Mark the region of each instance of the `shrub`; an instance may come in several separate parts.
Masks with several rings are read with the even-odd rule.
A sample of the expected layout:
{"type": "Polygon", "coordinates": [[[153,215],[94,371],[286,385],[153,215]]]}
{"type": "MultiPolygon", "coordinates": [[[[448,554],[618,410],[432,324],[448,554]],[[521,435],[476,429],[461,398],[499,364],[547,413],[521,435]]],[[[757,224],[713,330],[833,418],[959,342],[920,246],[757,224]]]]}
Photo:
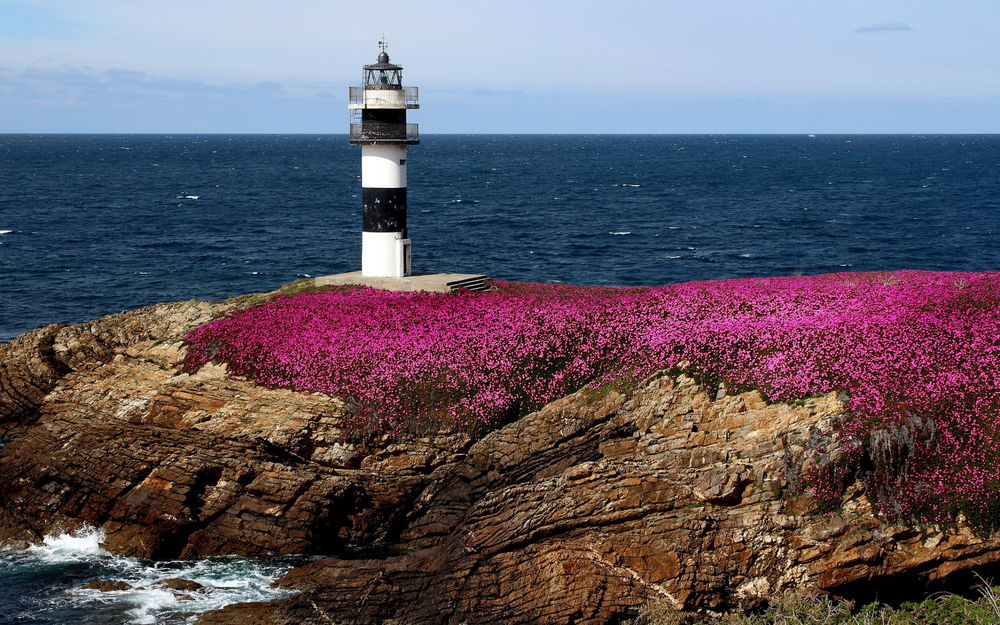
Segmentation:
{"type": "Polygon", "coordinates": [[[997,602],[998,589],[986,585],[981,589],[977,600],[970,600],[956,595],[944,594],[917,602],[905,602],[897,608],[877,603],[866,604],[856,611],[852,602],[794,592],[777,594],[759,614],[732,613],[713,618],[701,618],[696,614],[677,611],[664,602],[651,602],[643,607],[633,625],[996,625],[1000,624],[1000,607],[997,602]]]}

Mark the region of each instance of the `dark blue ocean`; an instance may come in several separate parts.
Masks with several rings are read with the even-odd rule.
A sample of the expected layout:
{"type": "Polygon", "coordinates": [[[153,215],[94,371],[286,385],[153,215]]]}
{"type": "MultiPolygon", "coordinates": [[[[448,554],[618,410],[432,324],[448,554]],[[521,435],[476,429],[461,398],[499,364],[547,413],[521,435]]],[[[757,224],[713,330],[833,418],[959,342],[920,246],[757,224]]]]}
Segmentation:
{"type": "MultiPolygon", "coordinates": [[[[978,271],[1000,269],[1000,136],[608,136],[430,135],[409,152],[409,222],[415,272],[479,272],[496,279],[620,285],[654,285],[704,279],[906,269],[978,271]]],[[[156,302],[192,298],[219,299],[246,292],[270,290],[298,278],[357,270],[360,256],[360,152],[342,135],[303,136],[0,135],[0,342],[47,323],[79,321],[156,302]]],[[[236,601],[267,599],[279,594],[267,584],[292,564],[282,561],[249,562],[155,563],[113,557],[99,549],[99,533],[54,537],[29,551],[0,553],[0,623],[185,623],[201,611],[236,601]],[[207,587],[191,603],[153,586],[158,579],[189,576],[207,587]],[[123,579],[139,589],[108,594],[79,588],[93,579],[123,579]]]]}
{"type": "MultiPolygon", "coordinates": [[[[1000,268],[1000,135],[894,136],[795,136],[429,135],[409,153],[409,221],[415,272],[480,272],[497,279],[624,285],[651,285],[719,278],[901,269],[979,270],[1000,268]]],[[[74,322],[155,302],[192,298],[216,298],[271,289],[298,278],[359,269],[360,243],[360,150],[341,135],[0,135],[0,341],[49,322],[74,322]]]]}

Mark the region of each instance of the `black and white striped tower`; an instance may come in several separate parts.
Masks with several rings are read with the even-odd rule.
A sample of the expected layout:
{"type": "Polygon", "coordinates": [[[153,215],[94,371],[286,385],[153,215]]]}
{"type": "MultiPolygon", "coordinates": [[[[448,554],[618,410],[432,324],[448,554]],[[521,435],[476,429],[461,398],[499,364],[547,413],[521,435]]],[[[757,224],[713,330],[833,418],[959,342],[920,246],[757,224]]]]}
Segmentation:
{"type": "Polygon", "coordinates": [[[350,143],[361,145],[362,153],[361,162],[363,224],[362,243],[362,275],[368,277],[402,277],[411,275],[411,244],[407,231],[407,145],[419,143],[417,125],[406,123],[406,110],[419,108],[417,87],[402,87],[401,66],[390,64],[385,41],[378,41],[381,49],[375,64],[363,66],[363,87],[350,87],[349,107],[351,111],[350,143]]]}

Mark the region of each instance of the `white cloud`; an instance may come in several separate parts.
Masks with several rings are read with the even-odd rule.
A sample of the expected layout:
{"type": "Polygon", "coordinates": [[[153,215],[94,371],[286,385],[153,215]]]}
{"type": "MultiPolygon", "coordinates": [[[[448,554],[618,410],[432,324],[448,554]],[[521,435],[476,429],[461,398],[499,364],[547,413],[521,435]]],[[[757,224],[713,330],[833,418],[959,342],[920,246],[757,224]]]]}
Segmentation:
{"type": "Polygon", "coordinates": [[[895,22],[897,23],[885,23],[869,25],[861,27],[855,30],[856,33],[889,32],[906,32],[915,30],[912,27],[904,23],[895,22]]]}
{"type": "Polygon", "coordinates": [[[295,100],[323,110],[315,126],[339,128],[339,103],[378,51],[377,40],[385,33],[392,58],[406,68],[404,81],[423,90],[428,115],[438,108],[454,110],[475,96],[485,107],[499,101],[528,121],[541,114],[529,105],[514,103],[518,99],[561,97],[569,109],[578,101],[604,102],[617,111],[592,120],[595,127],[611,125],[648,100],[683,97],[876,97],[998,96],[1000,84],[994,79],[1000,56],[992,27],[1000,17],[1000,6],[977,0],[960,8],[887,0],[875,7],[867,0],[843,0],[838,3],[803,3],[799,0],[777,0],[762,4],[709,0],[695,3],[679,0],[576,0],[572,3],[514,0],[492,3],[461,0],[382,0],[374,5],[344,0],[169,0],[29,0],[47,10],[26,13],[21,22],[35,25],[20,37],[0,39],[0,95],[100,103],[125,107],[178,103],[177,115],[218,101],[249,108],[259,101],[281,107],[295,100]],[[907,32],[916,29],[912,35],[857,36],[852,33],[907,32]],[[909,23],[879,22],[887,15],[904,15],[909,23]],[[48,13],[57,13],[56,27],[50,28],[48,13]]]}

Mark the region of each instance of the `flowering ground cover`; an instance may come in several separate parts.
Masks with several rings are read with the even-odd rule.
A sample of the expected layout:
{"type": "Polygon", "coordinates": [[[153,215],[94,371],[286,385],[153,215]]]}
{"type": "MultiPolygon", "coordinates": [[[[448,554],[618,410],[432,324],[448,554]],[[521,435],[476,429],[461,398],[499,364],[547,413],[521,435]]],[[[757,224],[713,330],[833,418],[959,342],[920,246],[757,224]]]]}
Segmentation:
{"type": "Polygon", "coordinates": [[[806,478],[817,497],[836,498],[845,481],[860,475],[890,517],[946,522],[960,512],[980,527],[1000,522],[1000,273],[891,272],[695,282],[652,288],[606,288],[498,282],[492,292],[448,294],[400,293],[354,288],[281,296],[197,328],[184,337],[189,349],[182,367],[191,373],[209,361],[226,362],[230,374],[252,378],[262,384],[335,394],[349,402],[358,431],[389,434],[447,425],[486,431],[579,388],[639,379],[656,370],[682,365],[703,380],[759,389],[771,401],[788,401],[830,391],[846,392],[849,414],[839,426],[843,443],[837,456],[812,468],[806,478]]]}

